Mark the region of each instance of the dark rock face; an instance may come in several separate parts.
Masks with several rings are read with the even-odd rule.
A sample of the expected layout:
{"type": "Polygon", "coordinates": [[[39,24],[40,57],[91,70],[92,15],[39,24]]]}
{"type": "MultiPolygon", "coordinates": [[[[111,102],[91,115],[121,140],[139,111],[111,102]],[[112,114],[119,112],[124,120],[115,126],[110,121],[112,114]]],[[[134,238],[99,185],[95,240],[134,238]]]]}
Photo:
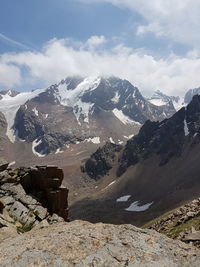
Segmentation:
{"type": "Polygon", "coordinates": [[[84,167],[82,170],[86,172],[91,178],[96,180],[100,178],[102,176],[106,175],[111,168],[112,168],[115,158],[116,151],[117,152],[119,152],[122,148],[122,146],[111,143],[107,143],[101,148],[100,148],[93,154],[91,156],[86,162],[84,167]]]}
{"type": "Polygon", "coordinates": [[[2,158],[0,158],[0,172],[6,170],[9,164],[7,161],[2,158]]]}
{"type": "MultiPolygon", "coordinates": [[[[159,164],[160,166],[165,164],[174,156],[180,156],[187,144],[193,145],[200,142],[200,96],[196,95],[187,107],[180,110],[174,114],[171,118],[158,122],[146,121],[144,125],[141,128],[138,135],[129,140],[124,148],[119,160],[119,167],[117,171],[117,176],[121,176],[126,171],[129,166],[137,164],[140,160],[144,160],[154,154],[159,155],[160,159],[159,164]]],[[[109,157],[103,157],[103,160],[99,160],[102,150],[100,149],[92,155],[90,159],[86,163],[85,168],[90,177],[94,177],[106,175],[108,169],[113,168],[108,159],[108,163],[104,163],[106,158],[111,158],[109,157]]]]}
{"type": "Polygon", "coordinates": [[[60,133],[48,133],[50,134],[45,134],[42,136],[37,140],[39,143],[35,148],[35,150],[39,153],[44,155],[48,154],[52,152],[56,152],[57,149],[61,148],[61,149],[63,148],[65,144],[70,143],[75,144],[75,142],[80,141],[81,141],[81,138],[77,138],[74,136],[68,135],[64,135],[60,133]]]}
{"type": "Polygon", "coordinates": [[[185,139],[184,128],[185,108],[183,108],[169,119],[161,122],[155,122],[147,121],[140,130],[139,134],[128,141],[123,152],[122,156],[120,160],[120,165],[117,173],[119,176],[131,165],[138,163],[140,159],[145,159],[149,157],[153,153],[160,155],[160,165],[167,163],[172,156],[181,154],[185,139]]]}
{"type": "Polygon", "coordinates": [[[67,221],[68,213],[68,191],[66,187],[61,186],[64,175],[62,170],[54,166],[36,166],[38,167],[24,168],[19,168],[14,170],[8,169],[0,172],[0,200],[12,218],[16,218],[17,222],[24,224],[35,225],[46,218],[50,223],[53,220],[62,221],[62,218],[67,221]]]}
{"type": "Polygon", "coordinates": [[[25,106],[22,106],[17,112],[16,114],[14,128],[16,132],[16,134],[20,139],[25,140],[28,142],[33,142],[37,137],[41,136],[45,133],[45,129],[38,116],[37,116],[32,112],[26,110],[25,106]]]}

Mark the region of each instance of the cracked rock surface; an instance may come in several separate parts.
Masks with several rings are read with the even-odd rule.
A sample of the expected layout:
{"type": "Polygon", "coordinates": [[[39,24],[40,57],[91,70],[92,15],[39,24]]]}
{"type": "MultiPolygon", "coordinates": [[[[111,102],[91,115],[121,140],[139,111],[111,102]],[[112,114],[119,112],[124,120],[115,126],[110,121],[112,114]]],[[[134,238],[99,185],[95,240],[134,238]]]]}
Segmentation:
{"type": "Polygon", "coordinates": [[[180,241],[175,241],[152,230],[143,230],[130,225],[111,225],[99,223],[93,224],[82,221],[75,221],[68,223],[60,223],[45,227],[41,227],[33,228],[31,231],[13,238],[8,238],[1,243],[0,252],[0,266],[7,266],[70,266],[82,267],[85,266],[152,266],[168,266],[173,267],[178,266],[182,267],[189,266],[200,266],[200,251],[191,246],[185,244],[180,241]]]}

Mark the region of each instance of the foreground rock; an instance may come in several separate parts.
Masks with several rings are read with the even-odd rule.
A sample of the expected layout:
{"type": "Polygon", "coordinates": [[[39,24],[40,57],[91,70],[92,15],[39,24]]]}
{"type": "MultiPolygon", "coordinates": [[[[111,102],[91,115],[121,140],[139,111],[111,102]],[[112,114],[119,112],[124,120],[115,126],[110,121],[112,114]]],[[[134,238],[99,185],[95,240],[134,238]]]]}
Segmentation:
{"type": "Polygon", "coordinates": [[[46,220],[50,223],[59,222],[67,220],[68,214],[68,191],[66,187],[61,186],[63,178],[63,171],[55,166],[36,166],[38,167],[24,168],[20,168],[13,170],[9,168],[0,172],[0,228],[12,228],[12,226],[22,232],[26,232],[39,223],[44,220],[46,220]]]}
{"type": "Polygon", "coordinates": [[[52,225],[41,229],[35,228],[29,232],[3,241],[0,248],[0,262],[1,266],[65,266],[114,266],[168,266],[173,267],[178,266],[182,267],[189,266],[200,266],[200,251],[189,246],[179,241],[172,240],[152,230],[142,230],[130,225],[123,225],[119,226],[102,224],[91,224],[87,222],[78,221],[67,223],[61,223],[52,225]]]}

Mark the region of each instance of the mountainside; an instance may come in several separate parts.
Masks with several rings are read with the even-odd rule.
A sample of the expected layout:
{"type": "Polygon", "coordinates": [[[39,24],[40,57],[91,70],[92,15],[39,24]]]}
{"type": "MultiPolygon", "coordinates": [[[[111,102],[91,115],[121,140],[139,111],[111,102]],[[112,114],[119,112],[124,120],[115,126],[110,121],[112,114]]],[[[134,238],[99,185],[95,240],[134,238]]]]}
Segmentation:
{"type": "Polygon", "coordinates": [[[200,170],[199,164],[200,156],[200,96],[196,95],[187,107],[181,109],[170,118],[160,122],[155,122],[147,121],[141,128],[137,136],[132,137],[121,151],[117,151],[113,154],[111,164],[107,170],[102,171],[102,167],[106,161],[104,149],[98,150],[98,157],[94,153],[91,157],[82,167],[83,175],[88,175],[93,179],[98,176],[96,184],[99,190],[86,198],[80,200],[72,205],[71,210],[71,214],[72,218],[79,218],[96,222],[101,218],[104,222],[121,223],[132,223],[136,225],[141,225],[150,220],[178,206],[183,203],[199,197],[200,187],[200,183],[198,174],[200,170]],[[88,170],[88,162],[93,161],[88,170]]]}
{"type": "Polygon", "coordinates": [[[137,88],[127,81],[113,77],[109,78],[93,77],[84,78],[80,77],[69,77],[58,84],[53,85],[46,89],[39,89],[32,92],[16,94],[10,91],[1,93],[0,110],[4,115],[8,124],[7,131],[7,135],[12,144],[16,141],[24,141],[28,143],[32,143],[32,149],[36,156],[44,156],[62,149],[67,145],[79,142],[90,141],[94,143],[100,143],[110,139],[117,143],[121,143],[125,141],[127,137],[138,132],[139,127],[148,119],[153,120],[161,120],[172,115],[176,110],[169,108],[156,106],[144,99],[137,88]]]}
{"type": "Polygon", "coordinates": [[[200,263],[200,254],[199,250],[189,246],[179,241],[172,240],[152,230],[142,230],[130,225],[123,225],[119,226],[103,224],[91,224],[87,222],[78,221],[67,223],[61,223],[52,225],[48,227],[38,227],[25,234],[6,239],[1,243],[0,250],[0,262],[2,266],[59,266],[93,266],[97,267],[104,266],[143,266],[159,266],[182,267],[190,267],[188,266],[198,267],[200,263]]]}

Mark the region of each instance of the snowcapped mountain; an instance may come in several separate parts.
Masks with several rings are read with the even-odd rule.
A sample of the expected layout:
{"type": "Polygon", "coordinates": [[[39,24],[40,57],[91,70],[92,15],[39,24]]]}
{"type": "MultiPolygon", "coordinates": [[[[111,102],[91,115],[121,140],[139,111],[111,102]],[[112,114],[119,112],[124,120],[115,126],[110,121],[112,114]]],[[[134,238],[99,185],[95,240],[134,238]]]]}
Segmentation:
{"type": "Polygon", "coordinates": [[[91,195],[78,201],[70,207],[71,213],[74,219],[80,218],[94,222],[103,222],[120,224],[125,223],[132,223],[140,225],[161,215],[166,212],[175,208],[181,205],[181,203],[187,202],[199,197],[200,187],[200,182],[199,175],[200,167],[199,163],[200,159],[200,95],[195,95],[192,100],[187,106],[182,108],[171,117],[162,121],[146,121],[137,135],[128,140],[125,146],[121,146],[108,143],[95,152],[83,163],[81,168],[83,175],[87,175],[98,186],[96,193],[92,192],[91,195]]]}
{"type": "Polygon", "coordinates": [[[132,85],[129,81],[113,77],[106,78],[100,77],[78,77],[69,77],[57,84],[51,86],[45,89],[38,89],[32,92],[16,93],[9,91],[0,93],[0,111],[5,117],[7,124],[6,135],[13,144],[17,142],[21,143],[25,142],[32,145],[32,151],[35,156],[44,156],[53,153],[61,152],[67,146],[71,144],[77,144],[87,142],[98,144],[111,140],[115,143],[119,144],[125,142],[128,137],[137,133],[142,124],[147,120],[161,120],[171,116],[176,111],[169,105],[155,105],[146,100],[141,94],[138,89],[132,85]]]}
{"type": "Polygon", "coordinates": [[[189,89],[185,95],[184,100],[184,101],[187,105],[192,99],[194,95],[199,95],[200,93],[200,87],[193,89],[189,89]]]}
{"type": "Polygon", "coordinates": [[[165,106],[167,110],[169,109],[173,111],[177,111],[182,107],[185,105],[184,102],[184,101],[181,97],[177,96],[170,96],[166,95],[160,91],[158,90],[154,92],[154,93],[150,99],[148,99],[151,103],[157,106],[161,106],[163,107],[165,106]]]}

